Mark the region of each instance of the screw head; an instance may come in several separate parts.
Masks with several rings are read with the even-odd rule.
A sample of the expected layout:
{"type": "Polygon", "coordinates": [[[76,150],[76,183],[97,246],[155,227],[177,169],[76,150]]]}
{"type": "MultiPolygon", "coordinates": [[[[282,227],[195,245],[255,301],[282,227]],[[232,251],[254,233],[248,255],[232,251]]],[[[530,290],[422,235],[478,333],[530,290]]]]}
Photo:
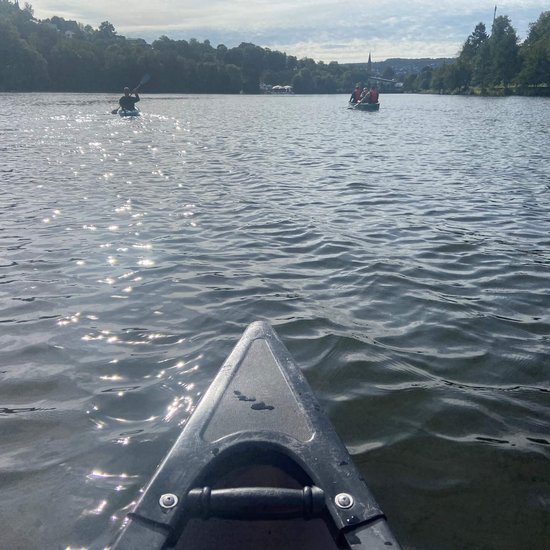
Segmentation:
{"type": "Polygon", "coordinates": [[[173,508],[177,505],[178,501],[178,497],[174,494],[170,493],[165,493],[167,494],[164,494],[160,497],[159,502],[160,506],[165,509],[169,509],[173,508]]]}
{"type": "Polygon", "coordinates": [[[350,494],[346,493],[341,493],[337,495],[336,494],[335,501],[336,506],[342,509],[347,509],[351,508],[354,504],[354,500],[352,496],[350,494]]]}

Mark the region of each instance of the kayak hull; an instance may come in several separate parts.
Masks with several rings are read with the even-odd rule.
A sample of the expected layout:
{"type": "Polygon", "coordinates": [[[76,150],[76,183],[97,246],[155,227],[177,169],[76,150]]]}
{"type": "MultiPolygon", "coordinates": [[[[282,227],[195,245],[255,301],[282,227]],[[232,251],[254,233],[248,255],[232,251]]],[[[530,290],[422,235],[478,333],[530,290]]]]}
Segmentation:
{"type": "Polygon", "coordinates": [[[384,516],[331,424],[323,413],[305,378],[276,334],[267,323],[257,322],[249,326],[205,394],[169,453],[142,494],[113,547],[117,550],[140,548],[288,548],[313,549],[344,548],[380,550],[399,547],[387,524],[384,516]]]}
{"type": "Polygon", "coordinates": [[[356,103],[358,104],[349,103],[349,108],[351,109],[371,112],[378,111],[380,108],[380,103],[378,102],[376,103],[356,103]]]}
{"type": "Polygon", "coordinates": [[[139,109],[124,109],[120,108],[118,112],[119,116],[124,117],[136,117],[141,115],[139,109]]]}

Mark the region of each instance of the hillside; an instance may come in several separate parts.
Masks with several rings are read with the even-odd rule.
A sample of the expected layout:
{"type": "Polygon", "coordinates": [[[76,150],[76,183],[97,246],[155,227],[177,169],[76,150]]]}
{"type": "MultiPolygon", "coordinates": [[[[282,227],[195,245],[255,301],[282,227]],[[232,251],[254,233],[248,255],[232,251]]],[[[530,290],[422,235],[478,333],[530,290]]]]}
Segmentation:
{"type": "MultiPolygon", "coordinates": [[[[379,62],[372,62],[372,73],[379,76],[388,75],[389,78],[393,78],[389,73],[393,72],[394,77],[398,79],[402,79],[409,74],[416,74],[421,72],[426,66],[434,69],[444,65],[453,63],[457,59],[453,58],[422,58],[416,59],[394,58],[379,62]]],[[[368,66],[367,62],[363,63],[359,63],[345,64],[351,69],[362,70],[366,70],[368,66]]]]}

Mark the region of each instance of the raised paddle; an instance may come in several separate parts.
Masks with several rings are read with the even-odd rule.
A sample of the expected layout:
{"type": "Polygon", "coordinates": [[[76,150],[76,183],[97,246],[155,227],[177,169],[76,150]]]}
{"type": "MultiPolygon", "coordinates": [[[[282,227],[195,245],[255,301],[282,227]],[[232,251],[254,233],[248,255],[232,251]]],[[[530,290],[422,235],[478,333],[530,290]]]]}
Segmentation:
{"type": "MultiPolygon", "coordinates": [[[[141,86],[149,81],[151,77],[150,74],[146,73],[142,78],[138,84],[132,91],[131,93],[135,93],[141,86]]],[[[113,114],[117,114],[119,110],[119,106],[117,108],[110,112],[113,114]]]]}

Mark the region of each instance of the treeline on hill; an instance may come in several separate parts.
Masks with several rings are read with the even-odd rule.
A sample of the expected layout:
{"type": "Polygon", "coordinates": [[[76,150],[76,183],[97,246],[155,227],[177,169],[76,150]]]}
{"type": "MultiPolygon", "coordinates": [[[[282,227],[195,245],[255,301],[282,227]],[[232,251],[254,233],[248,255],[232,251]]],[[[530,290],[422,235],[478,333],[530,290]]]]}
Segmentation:
{"type": "MultiPolygon", "coordinates": [[[[368,78],[366,65],[316,62],[308,58],[301,59],[249,43],[241,43],[238,47],[228,48],[221,44],[214,48],[208,40],[172,40],[164,36],[150,44],[141,39],[128,39],[118,34],[112,24],[105,20],[97,29],[58,17],[40,21],[34,18],[32,6],[26,2],[24,10],[10,0],[0,0],[0,91],[26,91],[107,92],[120,91],[123,86],[134,86],[146,72],[154,76],[147,85],[148,92],[185,93],[259,93],[261,84],[291,84],[296,93],[349,93],[355,84],[368,78]]],[[[479,23],[465,42],[458,58],[454,60],[432,60],[417,74],[404,75],[406,64],[417,60],[391,60],[372,64],[373,74],[405,82],[400,91],[436,91],[442,93],[467,93],[473,90],[483,93],[500,88],[508,90],[512,84],[517,92],[546,93],[550,85],[550,12],[544,12],[535,23],[531,24],[528,38],[520,45],[516,32],[506,16],[496,17],[489,36],[483,23],[479,23]]]]}
{"type": "Polygon", "coordinates": [[[231,49],[221,44],[214,48],[208,40],[172,40],[164,36],[150,44],[140,39],[129,39],[118,35],[112,23],[104,22],[97,29],[58,17],[40,21],[34,18],[32,6],[26,4],[24,10],[8,0],[0,0],[0,91],[65,91],[69,92],[92,91],[120,91],[122,87],[135,85],[146,72],[154,76],[147,85],[148,92],[199,93],[257,93],[260,89],[260,82],[271,84],[291,84],[297,93],[327,93],[350,92],[354,84],[365,77],[364,70],[350,68],[335,62],[327,64],[309,59],[301,59],[249,43],[243,43],[231,49]]]}
{"type": "Polygon", "coordinates": [[[465,42],[457,59],[452,63],[434,69],[428,66],[422,69],[419,74],[408,75],[404,80],[404,91],[435,91],[441,93],[463,93],[498,94],[517,93],[537,95],[550,95],[550,10],[542,13],[536,22],[531,24],[527,39],[521,44],[509,18],[505,16],[495,17],[490,36],[484,24],[480,22],[465,42]]]}

